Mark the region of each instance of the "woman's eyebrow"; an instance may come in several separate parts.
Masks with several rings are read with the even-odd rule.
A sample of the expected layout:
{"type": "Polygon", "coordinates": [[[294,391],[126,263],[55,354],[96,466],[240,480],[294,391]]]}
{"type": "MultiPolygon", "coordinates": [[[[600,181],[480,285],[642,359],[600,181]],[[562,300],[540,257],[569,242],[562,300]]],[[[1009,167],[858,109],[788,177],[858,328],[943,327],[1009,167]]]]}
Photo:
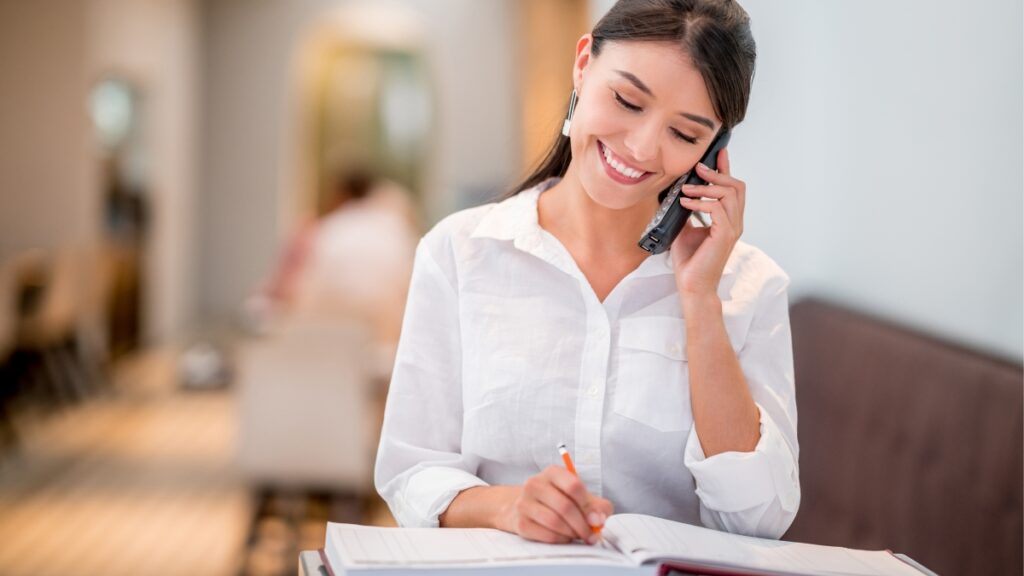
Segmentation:
{"type": "MultiPolygon", "coordinates": [[[[614,71],[633,84],[638,89],[649,96],[655,97],[652,91],[637,77],[633,74],[629,72],[621,70],[614,71]]],[[[715,130],[714,122],[709,119],[702,116],[686,112],[679,112],[680,115],[705,126],[711,130],[715,130]]]]}

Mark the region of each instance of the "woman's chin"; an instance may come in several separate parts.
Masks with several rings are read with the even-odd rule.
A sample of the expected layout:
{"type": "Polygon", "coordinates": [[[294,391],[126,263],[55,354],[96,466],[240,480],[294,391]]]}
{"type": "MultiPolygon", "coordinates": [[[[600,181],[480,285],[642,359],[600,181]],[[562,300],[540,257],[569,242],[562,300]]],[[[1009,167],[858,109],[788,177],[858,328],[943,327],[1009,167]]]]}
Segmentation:
{"type": "Polygon", "coordinates": [[[639,194],[627,191],[615,183],[606,180],[590,183],[584,182],[583,188],[591,201],[604,208],[611,210],[626,210],[648,201],[650,194],[639,194]]]}

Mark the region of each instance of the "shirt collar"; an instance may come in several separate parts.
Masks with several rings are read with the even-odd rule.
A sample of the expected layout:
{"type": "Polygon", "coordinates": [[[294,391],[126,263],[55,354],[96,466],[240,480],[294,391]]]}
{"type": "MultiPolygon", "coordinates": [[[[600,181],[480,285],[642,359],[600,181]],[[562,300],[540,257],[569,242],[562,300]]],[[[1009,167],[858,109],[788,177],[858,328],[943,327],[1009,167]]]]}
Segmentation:
{"type": "MultiPolygon", "coordinates": [[[[553,177],[496,204],[480,221],[472,233],[470,238],[490,238],[500,240],[511,240],[516,248],[541,258],[572,274],[578,269],[567,252],[550,233],[540,227],[537,210],[539,195],[556,184],[561,178],[553,177]]],[[[672,273],[672,264],[669,250],[645,259],[630,276],[637,277],[647,277],[672,273]]],[[[735,273],[738,255],[734,248],[723,270],[723,277],[735,273]]]]}

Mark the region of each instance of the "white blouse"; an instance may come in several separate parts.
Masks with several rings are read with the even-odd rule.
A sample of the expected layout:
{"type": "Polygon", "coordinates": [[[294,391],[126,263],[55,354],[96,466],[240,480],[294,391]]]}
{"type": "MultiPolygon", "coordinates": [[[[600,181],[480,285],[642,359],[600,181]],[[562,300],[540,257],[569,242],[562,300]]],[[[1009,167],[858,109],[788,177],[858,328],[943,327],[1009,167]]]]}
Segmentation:
{"type": "Polygon", "coordinates": [[[759,249],[740,241],[728,259],[718,291],[727,332],[760,413],[760,439],[753,452],[724,452],[706,459],[692,419],[683,314],[668,252],[648,257],[601,302],[561,242],[538,225],[537,197],[558,180],[553,179],[504,201],[456,212],[436,225],[419,243],[376,462],[375,485],[401,526],[434,527],[458,491],[481,485],[519,485],[549,465],[562,465],[556,447],[564,441],[574,457],[579,476],[590,492],[611,500],[617,512],[643,513],[730,532],[779,538],[792,523],[800,502],[796,408],[786,273],[759,249]]]}

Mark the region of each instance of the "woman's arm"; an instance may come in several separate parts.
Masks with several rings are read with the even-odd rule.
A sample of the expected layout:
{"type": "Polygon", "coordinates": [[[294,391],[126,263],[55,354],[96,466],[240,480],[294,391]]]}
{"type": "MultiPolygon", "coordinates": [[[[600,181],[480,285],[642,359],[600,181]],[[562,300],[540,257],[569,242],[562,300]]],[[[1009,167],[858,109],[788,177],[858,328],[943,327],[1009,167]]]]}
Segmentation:
{"type": "Polygon", "coordinates": [[[771,538],[781,537],[795,518],[800,500],[795,386],[787,291],[789,278],[775,266],[761,288],[756,310],[744,344],[738,355],[717,330],[724,324],[720,311],[716,319],[708,319],[709,312],[696,306],[686,310],[688,326],[687,338],[696,340],[693,346],[688,342],[688,361],[691,371],[691,392],[695,424],[686,445],[684,462],[695,479],[702,523],[719,530],[771,538]],[[716,370],[715,357],[722,367],[716,370]]]}
{"type": "Polygon", "coordinates": [[[459,492],[470,487],[486,485],[476,474],[477,462],[463,454],[461,445],[463,413],[461,367],[461,335],[453,265],[447,235],[436,230],[426,236],[417,248],[403,325],[387,400],[375,470],[375,485],[400,525],[412,527],[437,527],[439,515],[459,492]]]}
{"type": "Polygon", "coordinates": [[[681,203],[690,209],[710,213],[714,219],[710,228],[685,228],[672,244],[672,260],[687,325],[687,352],[693,425],[685,448],[684,463],[695,479],[702,523],[715,529],[765,537],[780,537],[794,520],[800,499],[794,375],[787,292],[789,277],[769,257],[759,254],[760,261],[750,266],[750,282],[759,283],[755,314],[739,356],[733,351],[725,328],[721,301],[717,295],[724,268],[742,234],[746,184],[731,175],[728,151],[723,149],[718,156],[719,173],[699,163],[696,170],[709,186],[684,186],[681,203]]]}
{"type": "Polygon", "coordinates": [[[465,528],[481,527],[486,528],[499,528],[499,517],[515,500],[523,488],[519,486],[481,486],[467,489],[459,493],[440,517],[440,527],[465,528]]]}
{"type": "Polygon", "coordinates": [[[706,457],[729,451],[742,452],[753,451],[760,437],[759,411],[754,401],[735,352],[730,342],[723,319],[722,304],[717,294],[689,295],[683,298],[683,304],[687,338],[686,343],[693,419],[706,457]]]}

